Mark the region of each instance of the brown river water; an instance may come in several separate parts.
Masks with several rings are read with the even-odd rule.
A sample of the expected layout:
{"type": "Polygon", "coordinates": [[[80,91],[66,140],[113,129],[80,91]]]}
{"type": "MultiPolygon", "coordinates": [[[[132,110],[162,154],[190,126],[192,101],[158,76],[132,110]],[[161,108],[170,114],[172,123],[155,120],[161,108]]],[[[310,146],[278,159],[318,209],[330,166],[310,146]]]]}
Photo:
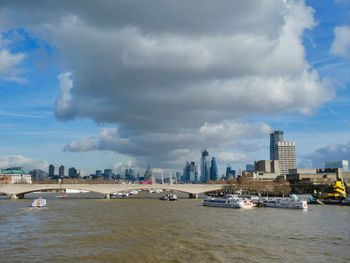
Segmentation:
{"type": "Polygon", "coordinates": [[[30,194],[23,200],[0,199],[0,262],[211,262],[350,262],[350,207],[310,205],[308,211],[267,208],[255,208],[250,210],[203,207],[200,200],[181,198],[175,202],[157,200],[161,194],[142,193],[132,198],[104,200],[100,196],[89,193],[83,194],[69,194],[67,198],[60,198],[58,193],[42,194],[48,201],[47,208],[40,209],[28,207],[33,199],[39,195],[30,194]]]}

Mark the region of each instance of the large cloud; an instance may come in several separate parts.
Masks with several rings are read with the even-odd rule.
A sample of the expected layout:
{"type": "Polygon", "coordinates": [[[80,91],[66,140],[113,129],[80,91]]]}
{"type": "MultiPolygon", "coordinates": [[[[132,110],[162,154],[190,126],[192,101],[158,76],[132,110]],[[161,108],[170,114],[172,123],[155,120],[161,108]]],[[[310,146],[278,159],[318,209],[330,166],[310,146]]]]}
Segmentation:
{"type": "Polygon", "coordinates": [[[273,114],[296,111],[304,113],[311,113],[334,96],[333,92],[319,77],[316,71],[311,68],[305,59],[302,37],[305,30],[314,27],[313,10],[307,7],[303,1],[245,1],[195,1],[98,1],[87,4],[83,1],[30,1],[5,1],[0,12],[9,19],[9,14],[16,17],[13,25],[27,25],[29,29],[56,48],[61,59],[64,72],[60,77],[62,94],[56,104],[56,114],[59,119],[90,118],[99,123],[110,123],[118,125],[118,129],[103,130],[100,135],[71,142],[65,149],[70,151],[93,150],[112,150],[142,158],[150,158],[155,161],[166,163],[188,156],[203,147],[219,147],[232,139],[226,130],[228,123],[236,123],[254,114],[273,114]],[[219,137],[209,135],[222,127],[219,137]],[[105,136],[110,139],[105,144],[105,136]]]}

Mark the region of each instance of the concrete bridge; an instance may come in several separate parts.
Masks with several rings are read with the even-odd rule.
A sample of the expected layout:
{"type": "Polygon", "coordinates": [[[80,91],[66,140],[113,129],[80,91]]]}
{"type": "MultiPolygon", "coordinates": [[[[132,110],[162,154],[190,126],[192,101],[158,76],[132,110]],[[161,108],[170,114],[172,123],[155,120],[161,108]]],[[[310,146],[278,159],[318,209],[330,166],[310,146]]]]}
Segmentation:
{"type": "Polygon", "coordinates": [[[104,194],[105,198],[108,199],[110,198],[112,193],[119,192],[127,192],[133,190],[145,190],[158,189],[181,192],[188,193],[190,198],[198,198],[198,194],[203,193],[215,191],[219,191],[225,188],[226,185],[220,184],[151,184],[104,184],[69,184],[60,183],[56,184],[0,184],[0,193],[2,193],[10,196],[11,199],[23,199],[25,194],[34,192],[52,190],[58,190],[73,189],[84,190],[104,194]]]}

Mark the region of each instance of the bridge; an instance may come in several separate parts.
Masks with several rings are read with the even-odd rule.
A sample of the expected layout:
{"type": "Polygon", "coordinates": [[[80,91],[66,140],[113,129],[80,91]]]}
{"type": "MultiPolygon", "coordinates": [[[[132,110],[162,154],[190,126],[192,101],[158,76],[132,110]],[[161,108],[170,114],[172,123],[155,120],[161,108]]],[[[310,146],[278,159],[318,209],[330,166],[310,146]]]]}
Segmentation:
{"type": "Polygon", "coordinates": [[[75,189],[88,191],[103,194],[106,199],[110,199],[112,193],[121,192],[127,192],[133,190],[143,190],[160,189],[170,191],[174,191],[188,193],[190,198],[198,198],[199,193],[203,193],[215,191],[219,191],[225,188],[226,185],[222,184],[70,184],[58,183],[56,184],[0,184],[0,193],[8,195],[12,199],[23,199],[25,194],[41,191],[58,190],[75,189]]]}

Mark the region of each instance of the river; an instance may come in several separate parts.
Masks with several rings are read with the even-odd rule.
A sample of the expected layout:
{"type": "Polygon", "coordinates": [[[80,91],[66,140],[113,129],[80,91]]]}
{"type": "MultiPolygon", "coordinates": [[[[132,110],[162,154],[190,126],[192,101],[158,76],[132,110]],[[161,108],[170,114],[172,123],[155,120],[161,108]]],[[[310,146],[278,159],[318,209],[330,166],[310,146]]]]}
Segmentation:
{"type": "Polygon", "coordinates": [[[175,202],[157,200],[155,195],[144,193],[133,198],[105,200],[93,194],[72,194],[65,198],[59,198],[57,193],[45,194],[48,201],[47,208],[40,209],[28,207],[36,195],[32,194],[21,200],[0,199],[0,262],[350,262],[350,207],[310,205],[308,211],[266,208],[257,208],[249,210],[205,207],[201,206],[200,200],[188,199],[183,198],[175,202]]]}

